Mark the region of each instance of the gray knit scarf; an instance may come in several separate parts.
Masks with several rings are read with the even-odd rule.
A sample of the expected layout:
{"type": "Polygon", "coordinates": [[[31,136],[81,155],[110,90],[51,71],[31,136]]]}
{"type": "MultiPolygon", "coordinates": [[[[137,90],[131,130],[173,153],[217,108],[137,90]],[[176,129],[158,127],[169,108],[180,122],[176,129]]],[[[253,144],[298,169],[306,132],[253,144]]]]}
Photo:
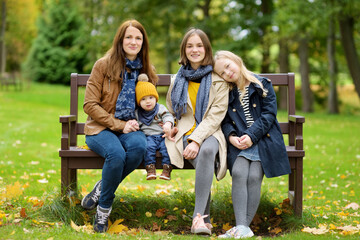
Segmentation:
{"type": "Polygon", "coordinates": [[[181,66],[176,76],[173,88],[171,94],[171,100],[174,112],[177,119],[180,119],[182,115],[186,113],[186,109],[188,90],[188,81],[200,82],[200,86],[198,91],[196,101],[195,118],[197,126],[201,122],[204,114],[207,108],[209,100],[209,95],[210,89],[212,82],[211,74],[213,69],[211,65],[201,66],[195,70],[189,65],[181,66]]]}

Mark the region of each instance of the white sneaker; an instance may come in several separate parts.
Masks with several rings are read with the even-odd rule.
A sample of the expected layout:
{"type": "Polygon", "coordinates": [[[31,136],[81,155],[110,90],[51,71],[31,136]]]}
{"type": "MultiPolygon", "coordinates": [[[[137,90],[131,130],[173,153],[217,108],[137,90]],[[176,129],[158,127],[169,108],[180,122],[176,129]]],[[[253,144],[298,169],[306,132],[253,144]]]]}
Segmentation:
{"type": "Polygon", "coordinates": [[[234,227],[229,230],[224,234],[219,236],[219,238],[233,238],[238,239],[249,238],[253,236],[254,236],[254,234],[250,228],[246,226],[242,225],[237,225],[239,226],[234,227]]]}
{"type": "Polygon", "coordinates": [[[234,236],[235,231],[236,233],[236,227],[234,227],[232,228],[227,231],[225,232],[227,233],[218,236],[218,238],[226,238],[224,239],[229,238],[233,238],[234,236]]]}

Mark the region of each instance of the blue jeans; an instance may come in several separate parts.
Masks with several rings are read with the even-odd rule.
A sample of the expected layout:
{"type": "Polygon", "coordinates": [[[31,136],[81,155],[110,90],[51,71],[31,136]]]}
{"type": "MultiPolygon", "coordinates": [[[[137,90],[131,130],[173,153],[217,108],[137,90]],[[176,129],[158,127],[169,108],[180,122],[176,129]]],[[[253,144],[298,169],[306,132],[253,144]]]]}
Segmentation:
{"type": "Polygon", "coordinates": [[[156,162],[156,151],[159,150],[159,151],[162,155],[162,165],[166,164],[170,165],[170,160],[165,143],[165,138],[162,138],[162,134],[160,135],[151,135],[146,137],[147,139],[147,150],[145,160],[145,165],[155,164],[156,162]]]}
{"type": "Polygon", "coordinates": [[[110,208],[115,197],[115,192],[118,186],[126,176],[136,169],[140,165],[144,158],[147,146],[145,134],[140,131],[133,132],[125,134],[111,131],[106,129],[96,135],[86,135],[86,142],[89,148],[104,158],[105,158],[105,162],[103,166],[102,175],[102,180],[101,193],[99,201],[99,205],[104,208],[110,208]]]}

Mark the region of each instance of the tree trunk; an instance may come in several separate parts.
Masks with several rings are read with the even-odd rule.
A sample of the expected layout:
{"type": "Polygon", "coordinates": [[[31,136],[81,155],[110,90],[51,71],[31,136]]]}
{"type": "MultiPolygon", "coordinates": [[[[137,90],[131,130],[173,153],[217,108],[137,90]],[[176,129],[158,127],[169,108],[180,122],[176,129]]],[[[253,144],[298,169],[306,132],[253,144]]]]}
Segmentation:
{"type": "Polygon", "coordinates": [[[328,112],[332,114],[338,114],[339,112],[338,104],[337,83],[337,67],[335,51],[335,24],[334,17],[330,15],[329,24],[329,30],[327,44],[327,48],[329,64],[329,76],[330,80],[329,84],[328,105],[328,112]]]}
{"type": "MultiPolygon", "coordinates": [[[[167,73],[170,74],[172,72],[171,67],[172,67],[171,54],[171,45],[169,44],[165,44],[165,51],[166,69],[167,73]]],[[[171,42],[170,29],[170,20],[169,20],[165,22],[165,26],[166,42],[169,43],[171,42]]],[[[167,16],[168,19],[171,19],[169,18],[171,17],[167,16]]]]}
{"type": "Polygon", "coordinates": [[[300,70],[301,80],[302,103],[302,111],[307,112],[312,112],[313,110],[313,97],[312,92],[310,88],[309,74],[308,51],[308,41],[306,37],[303,37],[300,39],[299,46],[300,70]]]}
{"type": "Polygon", "coordinates": [[[273,5],[272,0],[265,0],[261,1],[261,11],[264,19],[263,22],[260,27],[262,31],[261,39],[262,51],[262,57],[261,72],[264,73],[269,73],[270,71],[270,39],[266,36],[268,32],[268,29],[271,24],[272,18],[269,16],[271,16],[273,7],[271,6],[273,5]],[[269,20],[266,19],[271,19],[269,20]]]}
{"type": "Polygon", "coordinates": [[[6,19],[6,0],[2,0],[2,11],[1,9],[2,14],[1,21],[0,40],[0,76],[3,76],[4,73],[6,68],[6,54],[5,37],[6,19]]]}
{"type": "MultiPolygon", "coordinates": [[[[279,43],[279,60],[280,72],[283,73],[288,73],[289,71],[289,51],[287,43],[287,39],[283,38],[280,38],[279,43]]],[[[287,109],[287,91],[286,87],[279,87],[279,109],[283,110],[287,109]]]]}
{"type": "Polygon", "coordinates": [[[355,90],[360,98],[360,67],[359,58],[358,58],[353,35],[354,33],[354,18],[349,16],[342,15],[339,19],[340,32],[341,36],[341,42],[344,49],[348,67],[355,86],[355,90]]]}

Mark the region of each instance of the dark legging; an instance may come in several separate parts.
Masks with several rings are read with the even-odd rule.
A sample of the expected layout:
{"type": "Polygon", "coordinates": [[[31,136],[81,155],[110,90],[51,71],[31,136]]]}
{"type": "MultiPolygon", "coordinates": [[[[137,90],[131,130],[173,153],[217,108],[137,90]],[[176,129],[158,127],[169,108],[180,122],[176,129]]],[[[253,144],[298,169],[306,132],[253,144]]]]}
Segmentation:
{"type": "Polygon", "coordinates": [[[261,185],[263,177],[263,172],[262,167],[260,161],[251,161],[243,157],[237,157],[232,169],[232,197],[234,212],[235,213],[236,225],[242,225],[249,226],[256,213],[260,201],[261,191],[261,185]]]}

